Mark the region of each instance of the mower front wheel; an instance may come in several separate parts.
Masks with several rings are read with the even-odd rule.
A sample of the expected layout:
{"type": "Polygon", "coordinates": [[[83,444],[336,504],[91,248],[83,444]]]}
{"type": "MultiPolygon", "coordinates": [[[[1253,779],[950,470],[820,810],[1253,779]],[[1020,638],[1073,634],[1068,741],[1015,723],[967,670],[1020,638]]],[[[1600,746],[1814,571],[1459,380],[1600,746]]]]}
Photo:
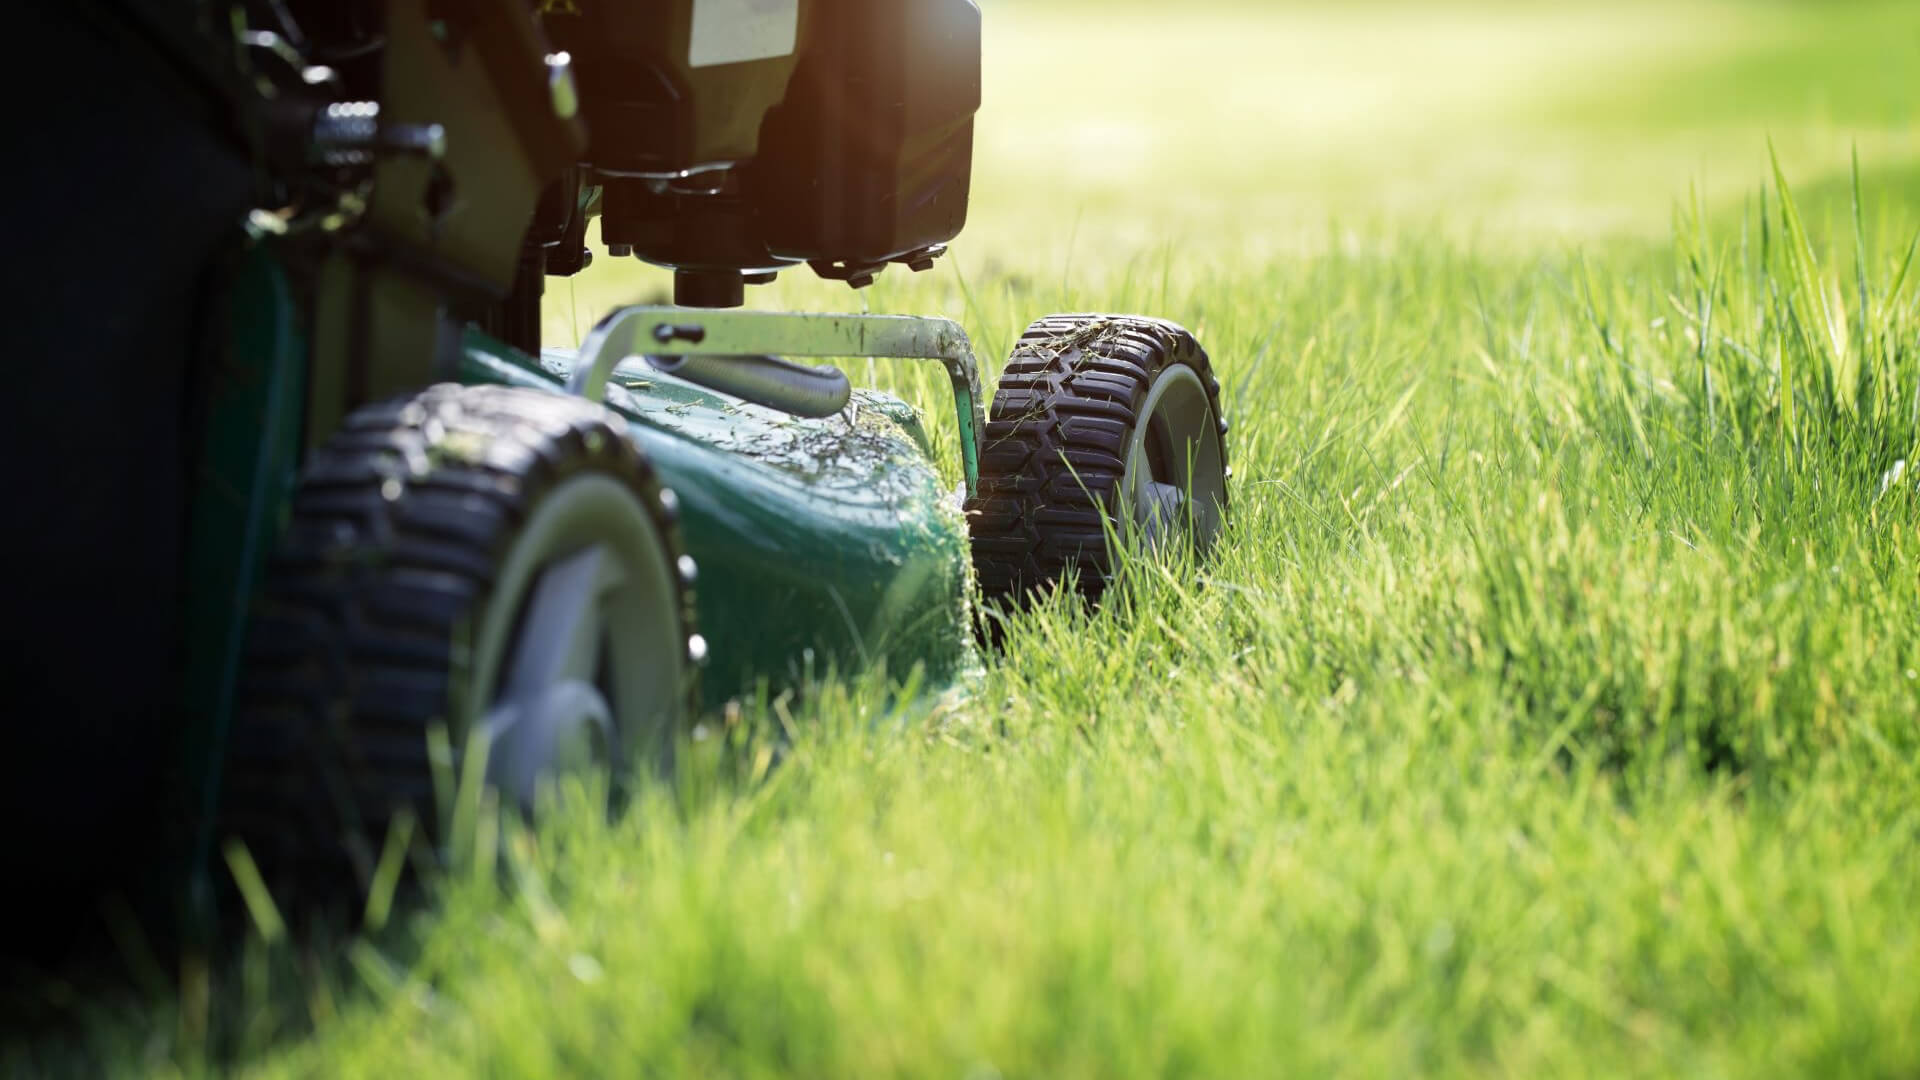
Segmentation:
{"type": "Polygon", "coordinates": [[[526,389],[448,385],[361,410],[315,454],[302,480],[253,620],[224,798],[225,831],[245,843],[274,884],[319,895],[369,874],[391,823],[403,809],[431,828],[448,792],[434,787],[433,731],[444,730],[458,777],[462,755],[486,748],[485,780],[506,800],[531,809],[538,785],[561,773],[622,764],[631,755],[661,760],[692,709],[693,671],[705,648],[693,629],[692,561],[681,551],[672,492],[664,489],[614,413],[580,399],[526,389]]]}
{"type": "Polygon", "coordinates": [[[1188,537],[1202,555],[1213,546],[1224,526],[1227,507],[1226,425],[1208,356],[1188,331],[1170,322],[1131,316],[1059,315],[1036,321],[1023,335],[1005,369],[989,415],[981,456],[979,494],[966,503],[974,561],[984,600],[1024,604],[1035,592],[1056,586],[1076,566],[1079,592],[1092,602],[1101,599],[1114,573],[1114,544],[1130,536],[1152,548],[1188,537]]]}

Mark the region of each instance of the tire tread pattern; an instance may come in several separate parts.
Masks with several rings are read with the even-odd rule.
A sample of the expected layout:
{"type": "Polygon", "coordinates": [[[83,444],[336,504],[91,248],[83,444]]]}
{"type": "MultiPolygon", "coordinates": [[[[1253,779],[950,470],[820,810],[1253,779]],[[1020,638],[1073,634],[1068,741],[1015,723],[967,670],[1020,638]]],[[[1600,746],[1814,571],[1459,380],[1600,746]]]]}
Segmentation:
{"type": "Polygon", "coordinates": [[[512,387],[442,385],[357,410],[307,464],[254,609],[221,809],[221,833],[244,842],[276,891],[308,899],[368,880],[388,826],[403,806],[430,829],[436,813],[427,732],[448,713],[452,686],[467,660],[469,619],[487,603],[493,575],[541,498],[575,475],[594,470],[617,478],[647,511],[679,575],[681,643],[693,648],[692,562],[685,560],[672,497],[613,412],[583,399],[512,387]]]}
{"type": "Polygon", "coordinates": [[[1192,367],[1204,386],[1223,441],[1227,430],[1220,404],[1220,386],[1205,352],[1187,329],[1167,321],[1136,316],[1077,314],[1049,316],[1033,323],[1022,336],[1004,370],[988,416],[981,455],[979,492],[966,502],[976,573],[984,600],[1018,603],[1062,580],[1071,566],[1078,566],[1077,590],[1091,602],[1100,600],[1113,569],[1103,518],[1113,515],[1130,438],[1154,381],[1171,365],[1192,367]]]}

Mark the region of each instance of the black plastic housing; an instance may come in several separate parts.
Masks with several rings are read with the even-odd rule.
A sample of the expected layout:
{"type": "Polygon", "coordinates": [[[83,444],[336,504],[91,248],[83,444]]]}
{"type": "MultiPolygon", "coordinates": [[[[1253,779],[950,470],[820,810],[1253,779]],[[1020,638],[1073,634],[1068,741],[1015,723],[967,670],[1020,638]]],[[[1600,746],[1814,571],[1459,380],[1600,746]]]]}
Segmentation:
{"type": "MultiPolygon", "coordinates": [[[[630,3],[555,5],[544,18],[548,33],[573,56],[590,135],[586,164],[605,191],[601,236],[647,260],[673,268],[761,270],[803,261],[865,270],[945,243],[962,231],[969,197],[974,118],[981,98],[981,12],[973,0],[768,0],[758,10],[784,12],[795,53],[714,64],[698,43],[694,0],[640,0],[630,3]]],[[[748,10],[735,2],[706,10],[748,10]]]]}
{"type": "Polygon", "coordinates": [[[628,2],[548,4],[542,20],[550,38],[572,56],[591,142],[587,157],[596,170],[618,175],[682,173],[743,162],[755,157],[763,116],[784,97],[796,63],[796,52],[741,62],[696,65],[694,52],[694,0],[632,0],[628,2]]]}
{"type": "Polygon", "coordinates": [[[981,102],[981,14],[973,0],[833,0],[810,8],[805,51],[783,102],[767,114],[751,182],[769,250],[779,257],[875,264],[953,239],[964,226],[970,187],[974,119],[981,102]]]}

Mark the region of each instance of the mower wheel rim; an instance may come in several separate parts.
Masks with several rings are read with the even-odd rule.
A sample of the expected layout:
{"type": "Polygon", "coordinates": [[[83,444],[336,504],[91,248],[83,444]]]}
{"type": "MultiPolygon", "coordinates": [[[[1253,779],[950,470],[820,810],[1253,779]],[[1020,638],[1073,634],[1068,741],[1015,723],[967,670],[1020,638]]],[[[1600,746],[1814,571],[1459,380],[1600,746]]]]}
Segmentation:
{"type": "Polygon", "coordinates": [[[469,678],[463,681],[468,706],[454,710],[464,721],[450,733],[459,749],[470,732],[485,733],[488,781],[529,810],[540,781],[561,773],[617,764],[636,749],[662,750],[682,718],[686,672],[676,573],[662,537],[639,501],[620,481],[602,473],[585,473],[566,480],[543,500],[510,546],[476,626],[469,678]]]}
{"type": "Polygon", "coordinates": [[[1188,527],[1197,548],[1204,552],[1221,531],[1226,503],[1224,453],[1214,408],[1198,373],[1184,363],[1168,366],[1152,386],[1138,414],[1130,440],[1122,481],[1130,523],[1151,549],[1160,547],[1180,528],[1188,527]]]}

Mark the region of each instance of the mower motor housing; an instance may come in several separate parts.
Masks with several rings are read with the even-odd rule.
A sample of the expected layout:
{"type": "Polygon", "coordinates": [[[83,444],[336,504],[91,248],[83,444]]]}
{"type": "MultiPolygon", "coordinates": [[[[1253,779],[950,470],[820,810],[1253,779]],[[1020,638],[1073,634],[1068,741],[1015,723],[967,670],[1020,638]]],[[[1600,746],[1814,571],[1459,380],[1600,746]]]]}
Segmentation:
{"type": "Polygon", "coordinates": [[[602,240],[657,265],[720,278],[763,275],[804,261],[826,276],[862,285],[890,261],[924,269],[965,224],[970,182],[974,118],[980,104],[981,18],[975,0],[661,0],[625,4],[584,1],[547,6],[541,22],[551,40],[571,61],[590,138],[579,184],[599,188],[602,240]]]}

